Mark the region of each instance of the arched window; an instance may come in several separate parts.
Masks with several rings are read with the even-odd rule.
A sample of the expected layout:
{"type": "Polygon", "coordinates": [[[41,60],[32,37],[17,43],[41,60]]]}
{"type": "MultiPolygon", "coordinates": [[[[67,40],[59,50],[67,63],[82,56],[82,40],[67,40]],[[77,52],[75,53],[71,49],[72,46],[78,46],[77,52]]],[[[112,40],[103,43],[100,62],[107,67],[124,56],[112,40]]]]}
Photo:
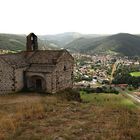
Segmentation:
{"type": "Polygon", "coordinates": [[[34,38],[33,37],[32,35],[31,38],[32,42],[34,38]]]}

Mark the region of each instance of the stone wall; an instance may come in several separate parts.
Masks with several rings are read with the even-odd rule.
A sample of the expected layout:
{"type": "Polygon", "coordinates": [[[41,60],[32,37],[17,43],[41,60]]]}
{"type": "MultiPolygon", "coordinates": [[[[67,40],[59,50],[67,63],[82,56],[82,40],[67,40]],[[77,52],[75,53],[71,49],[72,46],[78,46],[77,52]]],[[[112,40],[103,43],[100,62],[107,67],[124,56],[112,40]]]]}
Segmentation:
{"type": "Polygon", "coordinates": [[[22,90],[24,86],[24,84],[23,71],[27,68],[19,68],[14,70],[15,82],[15,91],[17,92],[22,90]]]}
{"type": "Polygon", "coordinates": [[[14,79],[14,69],[9,65],[2,59],[0,57],[0,94],[10,93],[14,92],[15,88],[14,79]]]}
{"type": "Polygon", "coordinates": [[[56,84],[52,82],[55,81],[55,77],[53,77],[53,73],[48,73],[48,75],[47,73],[45,77],[46,83],[46,92],[51,93],[55,92],[56,88],[55,90],[55,86],[56,84]]]}
{"type": "Polygon", "coordinates": [[[26,84],[23,83],[27,83],[27,88],[32,88],[36,89],[41,85],[40,88],[42,88],[42,92],[43,91],[50,93],[54,93],[59,91],[73,86],[73,70],[74,60],[70,54],[66,51],[48,51],[50,52],[44,51],[38,51],[38,52],[34,57],[36,58],[32,58],[32,61],[29,61],[30,65],[30,66],[25,63],[23,55],[21,58],[21,54],[15,55],[14,54],[8,55],[3,58],[1,55],[0,62],[0,94],[8,93],[17,92],[23,89],[24,85],[26,88],[26,84]],[[43,84],[39,84],[40,83],[41,83],[43,84]]]}
{"type": "Polygon", "coordinates": [[[59,59],[59,63],[57,64],[56,73],[56,91],[62,90],[68,88],[72,88],[73,86],[73,67],[74,61],[71,56],[67,54],[67,51],[66,54],[63,55],[62,58],[59,59]]]}

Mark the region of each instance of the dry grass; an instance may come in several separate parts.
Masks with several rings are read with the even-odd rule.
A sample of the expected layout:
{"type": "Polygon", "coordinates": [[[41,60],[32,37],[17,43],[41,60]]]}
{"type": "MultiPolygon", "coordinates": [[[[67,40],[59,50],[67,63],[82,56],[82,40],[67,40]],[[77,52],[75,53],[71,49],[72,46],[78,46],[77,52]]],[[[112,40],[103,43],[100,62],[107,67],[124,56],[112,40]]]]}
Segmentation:
{"type": "Polygon", "coordinates": [[[63,101],[58,98],[54,96],[43,96],[36,94],[31,94],[27,95],[14,95],[10,96],[0,97],[0,140],[62,140],[122,140],[140,140],[140,113],[139,106],[134,104],[132,101],[120,95],[100,94],[86,94],[82,95],[82,99],[86,102],[81,103],[72,101],[63,101]]]}

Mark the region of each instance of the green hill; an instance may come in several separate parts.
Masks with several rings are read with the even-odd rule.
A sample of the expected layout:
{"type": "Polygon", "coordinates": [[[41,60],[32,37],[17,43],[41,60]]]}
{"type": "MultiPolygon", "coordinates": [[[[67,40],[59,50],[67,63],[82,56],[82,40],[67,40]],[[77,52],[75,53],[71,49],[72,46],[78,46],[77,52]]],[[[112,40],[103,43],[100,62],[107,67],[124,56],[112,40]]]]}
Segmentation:
{"type": "Polygon", "coordinates": [[[96,53],[103,54],[101,53],[107,54],[111,53],[112,54],[117,54],[129,56],[140,56],[140,36],[128,34],[126,33],[121,33],[119,34],[108,36],[93,38],[83,38],[77,39],[72,42],[71,42],[64,47],[74,52],[76,51],[77,52],[93,54],[96,53]]]}
{"type": "MultiPolygon", "coordinates": [[[[0,34],[0,49],[3,50],[18,51],[25,50],[26,48],[26,37],[25,35],[21,35],[7,34],[0,34]]],[[[51,48],[51,45],[46,43],[43,41],[39,39],[38,38],[39,48],[40,49],[46,49],[51,48]]]]}
{"type": "Polygon", "coordinates": [[[102,37],[90,38],[82,37],[80,38],[79,38],[73,41],[66,45],[65,44],[65,48],[70,50],[74,52],[78,52],[87,53],[85,52],[90,51],[96,49],[96,48],[101,40],[105,38],[106,37],[102,37]],[[91,50],[88,50],[89,49],[91,50]]]}
{"type": "Polygon", "coordinates": [[[46,41],[48,41],[52,42],[59,48],[63,47],[67,44],[76,39],[82,36],[81,34],[74,32],[68,32],[59,34],[51,35],[44,35],[40,36],[40,38],[46,41]]]}
{"type": "Polygon", "coordinates": [[[88,38],[97,37],[101,35],[95,34],[88,34],[84,35],[86,34],[82,34],[75,32],[64,32],[66,33],[62,33],[53,35],[44,35],[40,36],[41,39],[47,41],[48,42],[49,41],[54,43],[56,47],[57,45],[58,48],[62,48],[69,43],[75,40],[76,39],[80,39],[78,38],[84,37],[88,38]]]}
{"type": "Polygon", "coordinates": [[[20,50],[25,50],[26,49],[25,46],[26,44],[25,35],[20,35],[6,34],[0,34],[0,49],[7,50],[17,51],[20,50]]]}
{"type": "MultiPolygon", "coordinates": [[[[65,48],[71,51],[72,52],[77,52],[91,54],[116,54],[128,56],[140,56],[140,36],[131,34],[123,33],[118,34],[109,36],[103,36],[94,34],[92,35],[86,35],[75,33],[71,32],[73,33],[67,33],[55,35],[53,35],[37,36],[40,38],[38,39],[39,45],[39,49],[54,49],[65,48]]],[[[26,36],[24,35],[3,34],[2,34],[0,34],[0,49],[4,50],[17,51],[25,50],[26,48],[26,36]]]]}

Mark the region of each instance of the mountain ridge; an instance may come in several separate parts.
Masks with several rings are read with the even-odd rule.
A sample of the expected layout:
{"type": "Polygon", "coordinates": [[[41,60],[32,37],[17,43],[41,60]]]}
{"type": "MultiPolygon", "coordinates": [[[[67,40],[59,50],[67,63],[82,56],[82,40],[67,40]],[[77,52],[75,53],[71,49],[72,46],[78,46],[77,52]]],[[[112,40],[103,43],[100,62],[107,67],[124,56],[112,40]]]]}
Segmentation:
{"type": "MultiPolygon", "coordinates": [[[[42,50],[49,49],[60,49],[62,48],[67,49],[71,52],[76,52],[88,54],[109,54],[114,55],[133,56],[140,56],[140,35],[135,35],[127,33],[120,33],[112,35],[107,35],[89,34],[82,34],[74,32],[69,32],[61,34],[53,35],[38,36],[39,49],[44,49],[42,50]]],[[[17,51],[21,51],[26,49],[26,37],[25,35],[7,34],[0,34],[0,49],[7,50],[17,51]]]]}
{"type": "MultiPolygon", "coordinates": [[[[25,51],[26,49],[26,35],[9,34],[7,34],[3,33],[1,34],[0,35],[0,49],[3,50],[8,50],[17,52],[20,51],[25,51]]],[[[45,42],[41,41],[43,40],[38,39],[39,49],[47,49],[52,48],[49,44],[45,44],[45,42]]]]}
{"type": "Polygon", "coordinates": [[[88,39],[84,38],[80,40],[75,40],[64,47],[72,51],[77,51],[81,53],[87,53],[91,54],[96,53],[103,54],[101,53],[108,54],[110,50],[110,52],[114,53],[112,54],[116,54],[130,56],[140,56],[140,36],[130,34],[126,33],[120,33],[115,35],[100,37],[96,38],[92,38],[88,39]]]}

